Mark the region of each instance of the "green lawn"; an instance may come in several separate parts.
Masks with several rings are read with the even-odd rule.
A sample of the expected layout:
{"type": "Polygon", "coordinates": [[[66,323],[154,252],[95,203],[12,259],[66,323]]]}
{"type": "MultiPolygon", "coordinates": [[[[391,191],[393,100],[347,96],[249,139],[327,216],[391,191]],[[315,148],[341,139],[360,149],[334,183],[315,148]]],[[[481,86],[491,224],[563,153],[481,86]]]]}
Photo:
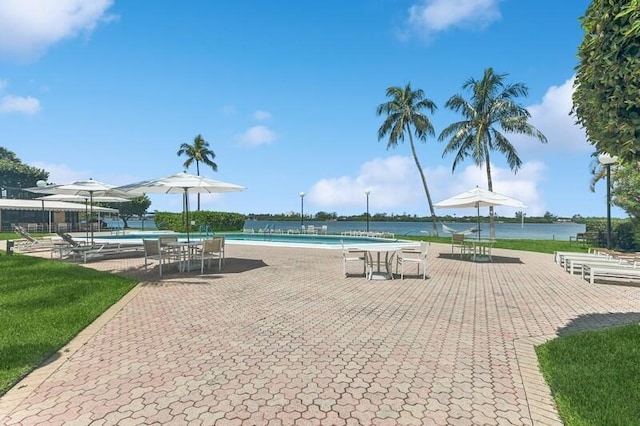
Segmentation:
{"type": "Polygon", "coordinates": [[[543,373],[550,386],[560,413],[566,425],[640,425],[640,325],[634,324],[628,326],[585,332],[558,338],[540,346],[536,349],[543,373]]]}
{"type": "Polygon", "coordinates": [[[134,281],[71,264],[34,257],[19,255],[7,256],[3,253],[0,258],[0,395],[6,392],[15,382],[28,373],[63,346],[113,304],[120,299],[136,285],[134,281]]]}

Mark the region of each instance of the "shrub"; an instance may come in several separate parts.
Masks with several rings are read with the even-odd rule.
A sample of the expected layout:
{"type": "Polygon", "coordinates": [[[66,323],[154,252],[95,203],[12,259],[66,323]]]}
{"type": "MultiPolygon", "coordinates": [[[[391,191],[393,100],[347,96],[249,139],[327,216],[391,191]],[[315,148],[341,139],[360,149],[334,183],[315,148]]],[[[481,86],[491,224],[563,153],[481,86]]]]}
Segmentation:
{"type": "MultiPolygon", "coordinates": [[[[196,224],[190,226],[190,232],[197,231],[202,226],[208,226],[213,232],[236,231],[241,230],[244,226],[245,219],[244,215],[237,213],[206,211],[189,212],[189,221],[196,224]]],[[[183,223],[183,213],[155,212],[154,218],[157,228],[161,230],[171,230],[177,232],[186,232],[183,223]]]]}

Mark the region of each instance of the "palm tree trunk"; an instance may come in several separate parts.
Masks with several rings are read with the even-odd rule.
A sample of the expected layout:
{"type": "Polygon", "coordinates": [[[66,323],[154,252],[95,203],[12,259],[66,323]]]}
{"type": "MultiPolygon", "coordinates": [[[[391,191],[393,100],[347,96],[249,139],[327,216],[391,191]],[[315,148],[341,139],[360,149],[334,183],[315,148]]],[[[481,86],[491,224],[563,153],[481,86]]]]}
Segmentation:
{"type": "Polygon", "coordinates": [[[438,231],[437,220],[433,204],[425,177],[421,166],[418,159],[410,129],[407,124],[407,132],[409,135],[410,144],[414,160],[419,172],[427,198],[431,214],[433,230],[434,230],[434,235],[438,237],[438,231]]]}
{"type": "MultiPolygon", "coordinates": [[[[495,239],[496,233],[494,215],[494,207],[490,205],[489,209],[489,213],[490,235],[490,239],[495,239]]],[[[488,151],[486,151],[486,169],[488,185],[488,190],[493,192],[493,187],[491,173],[491,169],[489,155],[488,151]]],[[[488,149],[487,147],[484,149],[488,149]]]]}

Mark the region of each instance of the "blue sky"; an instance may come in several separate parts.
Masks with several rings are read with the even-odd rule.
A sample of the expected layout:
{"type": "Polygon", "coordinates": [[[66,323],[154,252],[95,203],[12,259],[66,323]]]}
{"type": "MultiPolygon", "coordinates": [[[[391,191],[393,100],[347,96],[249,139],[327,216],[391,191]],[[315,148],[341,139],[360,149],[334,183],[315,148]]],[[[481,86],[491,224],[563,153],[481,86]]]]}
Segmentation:
{"type": "MultiPolygon", "coordinates": [[[[369,0],[306,2],[272,0],[267,2],[67,0],[5,0],[0,3],[0,124],[3,146],[15,152],[24,162],[51,172],[50,183],[64,183],[90,178],[117,185],[182,172],[184,159],[175,155],[180,145],[201,134],[215,152],[218,173],[204,166],[200,174],[248,187],[245,192],[202,196],[202,209],[248,213],[300,213],[300,192],[305,192],[304,213],[360,214],[366,210],[365,190],[370,189],[370,213],[429,215],[429,210],[408,142],[388,151],[386,140],[377,141],[377,131],[384,119],[376,115],[376,106],[386,101],[386,88],[411,83],[439,106],[431,119],[437,134],[458,117],[443,105],[470,78],[480,78],[487,66],[507,75],[506,82],[527,84],[530,96],[519,100],[532,113],[532,123],[548,137],[548,144],[519,136],[510,137],[524,163],[518,174],[511,172],[500,154],[493,154],[494,190],[520,199],[528,205],[527,214],[606,216],[606,183],[598,183],[595,194],[589,190],[592,147],[569,114],[578,47],[583,35],[579,20],[590,2],[586,0],[369,0]]],[[[478,185],[486,188],[486,174],[467,160],[451,174],[452,156],[442,157],[444,144],[431,137],[416,148],[435,202],[478,185]]],[[[181,211],[181,197],[173,195],[153,195],[151,210],[181,211]]],[[[437,214],[474,214],[470,211],[437,210],[437,214]]],[[[512,215],[515,209],[497,208],[498,214],[512,215]]],[[[614,208],[613,215],[623,217],[623,211],[614,208]]]]}

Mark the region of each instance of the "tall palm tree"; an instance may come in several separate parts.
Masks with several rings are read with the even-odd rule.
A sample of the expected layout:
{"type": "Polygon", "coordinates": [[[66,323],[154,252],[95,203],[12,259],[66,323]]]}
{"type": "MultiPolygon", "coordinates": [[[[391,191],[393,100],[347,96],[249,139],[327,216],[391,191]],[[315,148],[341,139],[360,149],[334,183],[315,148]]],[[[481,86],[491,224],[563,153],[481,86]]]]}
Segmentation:
{"type": "MultiPolygon", "coordinates": [[[[208,165],[215,171],[217,171],[217,165],[213,160],[215,157],[215,153],[209,148],[209,143],[202,138],[200,134],[194,138],[193,144],[183,143],[180,145],[180,149],[176,152],[178,156],[186,156],[187,158],[183,164],[184,168],[189,168],[193,162],[195,162],[197,175],[200,176],[200,163],[208,165]]],[[[200,193],[198,193],[197,202],[197,210],[200,211],[200,193]]]]}
{"type": "Polygon", "coordinates": [[[426,141],[427,136],[434,135],[433,125],[429,119],[422,111],[426,109],[433,113],[437,107],[434,102],[424,96],[424,90],[412,90],[409,82],[404,88],[395,86],[387,88],[386,97],[391,100],[377,106],[377,115],[387,115],[378,132],[378,141],[388,136],[387,149],[394,148],[408,136],[413,157],[421,178],[428,202],[432,219],[432,224],[436,237],[438,234],[438,230],[435,213],[427,183],[423,170],[418,159],[414,143],[413,133],[418,140],[426,141]]]}
{"type": "MultiPolygon", "coordinates": [[[[527,109],[516,103],[515,98],[528,95],[528,87],[522,83],[508,84],[503,81],[507,74],[495,74],[492,68],[486,68],[482,79],[478,80],[471,78],[464,83],[462,88],[471,92],[471,98],[467,100],[457,93],[446,102],[446,107],[463,115],[466,119],[454,123],[445,128],[438,137],[441,142],[450,137],[443,153],[443,158],[447,153],[455,152],[452,171],[467,157],[471,157],[474,163],[479,167],[485,164],[488,186],[488,190],[493,191],[493,183],[491,173],[491,151],[498,151],[504,155],[512,171],[517,172],[522,164],[516,149],[503,133],[517,133],[535,137],[543,143],[547,142],[546,137],[528,122],[530,115],[527,109]]],[[[495,239],[495,226],[492,207],[490,207],[490,236],[495,239]]]]}

